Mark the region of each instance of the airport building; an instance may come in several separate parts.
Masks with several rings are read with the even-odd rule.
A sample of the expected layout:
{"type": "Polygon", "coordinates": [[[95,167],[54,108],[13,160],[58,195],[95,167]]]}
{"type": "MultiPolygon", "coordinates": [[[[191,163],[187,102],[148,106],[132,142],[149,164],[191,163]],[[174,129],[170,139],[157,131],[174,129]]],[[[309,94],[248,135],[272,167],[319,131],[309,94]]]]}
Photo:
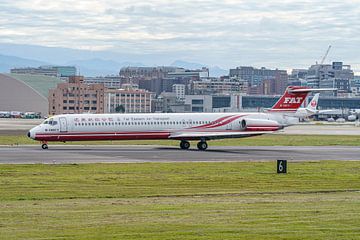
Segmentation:
{"type": "Polygon", "coordinates": [[[52,115],[63,114],[86,113],[104,113],[104,92],[105,88],[103,84],[94,84],[88,85],[83,83],[84,79],[82,76],[69,76],[69,82],[63,83],[58,84],[55,89],[50,89],[48,98],[49,106],[49,114],[52,115]]]}
{"type": "Polygon", "coordinates": [[[48,95],[49,89],[54,88],[59,84],[63,82],[60,78],[49,76],[42,75],[24,74],[0,74],[0,111],[4,111],[35,112],[40,112],[42,116],[48,116],[48,95]]]}

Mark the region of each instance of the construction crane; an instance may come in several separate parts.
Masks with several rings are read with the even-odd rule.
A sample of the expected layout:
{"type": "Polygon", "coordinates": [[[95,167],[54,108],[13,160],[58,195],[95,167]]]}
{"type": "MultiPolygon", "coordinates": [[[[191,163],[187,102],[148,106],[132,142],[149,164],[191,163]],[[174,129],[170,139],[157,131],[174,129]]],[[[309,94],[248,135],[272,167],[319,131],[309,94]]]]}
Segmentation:
{"type": "Polygon", "coordinates": [[[320,63],[322,65],[323,64],[325,60],[328,55],[329,52],[331,48],[331,45],[329,45],[327,50],[320,63]]]}

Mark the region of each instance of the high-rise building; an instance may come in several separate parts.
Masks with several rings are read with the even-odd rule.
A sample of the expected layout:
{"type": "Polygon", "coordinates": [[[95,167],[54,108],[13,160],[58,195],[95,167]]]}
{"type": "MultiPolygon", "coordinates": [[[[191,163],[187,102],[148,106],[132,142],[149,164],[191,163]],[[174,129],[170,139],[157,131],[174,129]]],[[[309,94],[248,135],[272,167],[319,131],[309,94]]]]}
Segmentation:
{"type": "Polygon", "coordinates": [[[168,72],[175,72],[177,68],[178,67],[166,66],[160,66],[158,67],[125,67],[121,68],[119,74],[121,78],[122,78],[124,82],[128,82],[137,83],[141,80],[161,79],[166,77],[168,72]]]}
{"type": "Polygon", "coordinates": [[[185,97],[186,90],[186,86],[183,84],[173,84],[172,88],[172,92],[174,92],[176,96],[176,99],[179,101],[184,101],[185,97]]]}
{"type": "Polygon", "coordinates": [[[351,69],[350,65],[345,65],[341,62],[334,62],[331,64],[320,64],[312,65],[308,70],[306,77],[307,85],[313,88],[325,87],[338,88],[337,94],[350,93],[350,83],[354,77],[354,73],[351,69]]]}
{"type": "Polygon", "coordinates": [[[274,70],[263,67],[259,69],[249,66],[251,67],[245,66],[241,66],[234,69],[230,69],[229,76],[231,77],[235,77],[248,81],[250,86],[260,86],[261,82],[266,79],[269,80],[273,79],[277,79],[280,81],[287,81],[288,76],[286,70],[284,70],[274,69],[274,70]]]}
{"type": "Polygon", "coordinates": [[[104,77],[85,77],[84,82],[86,84],[105,84],[103,85],[107,88],[120,88],[122,83],[121,78],[118,76],[106,76],[104,77]]]}
{"type": "Polygon", "coordinates": [[[191,93],[194,94],[216,94],[237,93],[246,93],[248,88],[248,84],[247,81],[235,78],[204,78],[198,81],[192,81],[191,84],[191,93]]]}

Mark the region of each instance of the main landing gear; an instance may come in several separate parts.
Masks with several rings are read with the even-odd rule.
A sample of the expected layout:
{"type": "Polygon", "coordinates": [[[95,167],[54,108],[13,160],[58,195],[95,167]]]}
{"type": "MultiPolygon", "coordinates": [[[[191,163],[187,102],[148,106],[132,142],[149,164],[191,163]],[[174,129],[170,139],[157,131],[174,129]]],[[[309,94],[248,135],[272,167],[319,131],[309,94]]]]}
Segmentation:
{"type": "MultiPolygon", "coordinates": [[[[197,147],[198,149],[203,151],[207,149],[208,147],[208,145],[206,141],[200,141],[199,143],[198,141],[197,147]]],[[[185,150],[190,148],[190,143],[188,141],[182,140],[180,143],[180,148],[185,150]]]]}
{"type": "Polygon", "coordinates": [[[48,150],[48,146],[47,142],[42,142],[42,149],[46,150],[47,148],[48,150]]]}
{"type": "Polygon", "coordinates": [[[190,143],[187,141],[181,141],[180,144],[180,148],[185,150],[190,148],[190,143]]]}
{"type": "Polygon", "coordinates": [[[197,145],[198,149],[203,151],[207,149],[208,145],[206,142],[207,141],[199,141],[197,145]]]}

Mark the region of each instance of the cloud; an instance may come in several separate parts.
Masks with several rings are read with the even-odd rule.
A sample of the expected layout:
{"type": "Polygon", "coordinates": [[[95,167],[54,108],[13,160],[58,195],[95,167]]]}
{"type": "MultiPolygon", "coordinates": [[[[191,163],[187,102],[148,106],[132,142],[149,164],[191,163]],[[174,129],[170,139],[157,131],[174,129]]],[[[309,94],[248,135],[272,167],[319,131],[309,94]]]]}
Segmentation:
{"type": "Polygon", "coordinates": [[[301,1],[286,0],[262,1],[247,1],[233,0],[217,1],[213,0],[179,1],[152,0],[148,1],[125,0],[113,1],[80,0],[76,1],[68,0],[49,1],[41,0],[2,0],[0,4],[0,42],[43,45],[73,48],[78,49],[103,50],[141,54],[165,54],[174,59],[179,58],[227,67],[233,67],[239,65],[249,65],[285,68],[307,66],[320,59],[329,44],[334,45],[331,53],[335,60],[341,60],[351,64],[360,62],[360,51],[357,46],[360,41],[360,6],[357,1],[344,0],[340,2],[336,1],[305,0],[301,1]]]}

